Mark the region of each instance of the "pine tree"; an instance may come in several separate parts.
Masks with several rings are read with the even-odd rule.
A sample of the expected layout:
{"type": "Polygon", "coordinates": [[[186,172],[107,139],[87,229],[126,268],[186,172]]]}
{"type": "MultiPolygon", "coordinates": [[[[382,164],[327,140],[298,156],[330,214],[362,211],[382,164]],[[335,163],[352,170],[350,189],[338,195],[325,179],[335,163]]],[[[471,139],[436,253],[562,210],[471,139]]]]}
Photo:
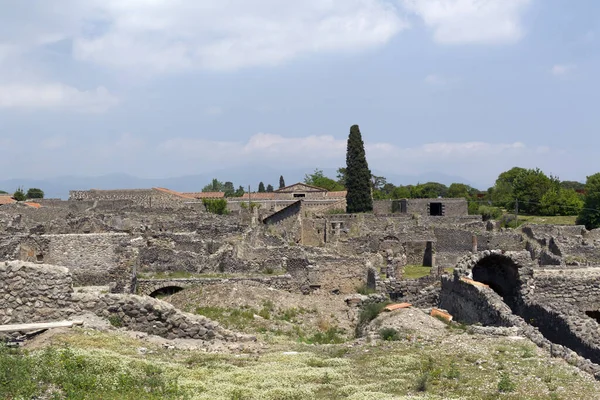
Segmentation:
{"type": "Polygon", "coordinates": [[[347,191],[346,199],[347,201],[347,213],[353,213],[372,211],[373,207],[371,192],[371,173],[368,166],[364,149],[364,145],[358,125],[352,125],[347,144],[346,167],[346,176],[345,180],[347,191]]]}
{"type": "Polygon", "coordinates": [[[258,187],[258,191],[259,193],[263,193],[267,190],[265,190],[265,186],[263,182],[260,182],[258,187]]]}
{"type": "Polygon", "coordinates": [[[274,191],[274,187],[270,184],[268,184],[266,190],[266,192],[272,192],[274,191]]]}
{"type": "Polygon", "coordinates": [[[281,189],[285,187],[286,186],[285,183],[283,176],[281,175],[279,179],[279,189],[281,189]]]}

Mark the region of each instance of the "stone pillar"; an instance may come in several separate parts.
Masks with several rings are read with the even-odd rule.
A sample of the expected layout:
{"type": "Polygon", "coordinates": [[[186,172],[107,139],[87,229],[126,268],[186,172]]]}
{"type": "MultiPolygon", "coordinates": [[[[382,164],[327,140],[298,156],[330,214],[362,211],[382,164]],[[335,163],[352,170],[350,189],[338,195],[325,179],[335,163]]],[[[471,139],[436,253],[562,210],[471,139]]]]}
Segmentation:
{"type": "Polygon", "coordinates": [[[474,254],[478,252],[478,242],[477,235],[472,235],[472,253],[474,254]]]}

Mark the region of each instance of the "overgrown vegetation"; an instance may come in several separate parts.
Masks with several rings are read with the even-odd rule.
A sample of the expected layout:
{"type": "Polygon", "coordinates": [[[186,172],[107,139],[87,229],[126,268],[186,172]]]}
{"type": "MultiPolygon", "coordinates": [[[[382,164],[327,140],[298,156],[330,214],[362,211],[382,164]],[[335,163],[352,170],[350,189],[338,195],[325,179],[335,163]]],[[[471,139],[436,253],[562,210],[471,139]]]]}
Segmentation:
{"type": "Polygon", "coordinates": [[[355,289],[358,294],[364,295],[368,295],[376,293],[376,290],[372,288],[368,287],[369,286],[365,283],[362,284],[357,286],[356,285],[355,289]]]}
{"type": "Polygon", "coordinates": [[[68,348],[59,349],[50,347],[42,351],[30,353],[17,349],[10,349],[0,344],[0,399],[31,399],[36,398],[69,399],[179,399],[188,397],[179,385],[177,376],[168,374],[164,368],[152,363],[134,360],[124,361],[115,356],[82,354],[78,351],[68,348]]]}
{"type": "Polygon", "coordinates": [[[431,267],[422,266],[414,265],[406,265],[403,269],[403,279],[417,279],[425,277],[431,275],[431,267]]]}
{"type": "Polygon", "coordinates": [[[205,207],[207,212],[220,215],[225,215],[229,213],[227,206],[227,199],[208,199],[204,198],[206,199],[202,199],[203,204],[205,207]]]}

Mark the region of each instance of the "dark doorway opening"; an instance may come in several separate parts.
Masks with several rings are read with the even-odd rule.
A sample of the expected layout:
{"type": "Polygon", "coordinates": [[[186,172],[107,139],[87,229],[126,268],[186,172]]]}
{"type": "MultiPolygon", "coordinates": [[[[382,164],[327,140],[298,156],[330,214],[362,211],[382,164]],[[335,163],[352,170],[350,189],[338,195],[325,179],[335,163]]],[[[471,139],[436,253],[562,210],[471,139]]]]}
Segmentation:
{"type": "Polygon", "coordinates": [[[306,194],[301,193],[297,193],[292,196],[295,198],[305,198],[306,196],[306,194]]]}
{"type": "Polygon", "coordinates": [[[430,207],[429,208],[430,212],[430,216],[443,216],[443,210],[442,203],[430,203],[430,207]]]}
{"type": "Polygon", "coordinates": [[[156,298],[160,298],[172,295],[179,292],[183,290],[183,288],[175,286],[170,286],[162,288],[156,290],[149,295],[151,297],[156,298]]]}
{"type": "Polygon", "coordinates": [[[483,259],[472,268],[473,280],[486,284],[499,295],[503,298],[504,301],[514,312],[520,296],[519,289],[520,291],[521,282],[519,278],[518,267],[512,260],[503,256],[493,255],[483,259]]]}
{"type": "Polygon", "coordinates": [[[592,318],[598,322],[600,325],[600,311],[586,311],[585,313],[588,317],[592,318]]]}

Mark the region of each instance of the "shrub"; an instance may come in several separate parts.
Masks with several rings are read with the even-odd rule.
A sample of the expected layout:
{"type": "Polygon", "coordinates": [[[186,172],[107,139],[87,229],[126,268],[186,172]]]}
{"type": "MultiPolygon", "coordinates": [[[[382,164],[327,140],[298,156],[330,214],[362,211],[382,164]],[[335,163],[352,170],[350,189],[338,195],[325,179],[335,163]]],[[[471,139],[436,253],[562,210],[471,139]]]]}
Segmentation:
{"type": "Polygon", "coordinates": [[[500,379],[498,383],[498,391],[504,393],[510,392],[514,391],[516,386],[515,385],[510,378],[509,374],[505,372],[503,374],[502,372],[500,379]]]}
{"type": "Polygon", "coordinates": [[[323,332],[318,332],[309,337],[305,338],[300,337],[300,341],[309,344],[337,344],[344,343],[345,341],[344,337],[340,335],[344,332],[336,327],[332,327],[323,332]]]}
{"type": "Polygon", "coordinates": [[[109,316],[108,319],[109,323],[114,327],[119,328],[123,326],[123,322],[121,317],[113,314],[114,315],[109,316]]]}
{"type": "Polygon", "coordinates": [[[14,191],[13,198],[18,201],[22,201],[26,200],[26,196],[22,188],[18,188],[15,192],[14,191]]]}
{"type": "Polygon", "coordinates": [[[379,332],[379,334],[382,339],[386,341],[395,341],[400,340],[400,337],[397,330],[393,328],[382,328],[379,332]]]}
{"type": "Polygon", "coordinates": [[[491,220],[495,220],[499,219],[502,215],[502,211],[500,208],[496,207],[481,205],[478,210],[484,221],[491,220]]]}
{"type": "Polygon", "coordinates": [[[223,199],[202,199],[203,204],[205,207],[207,212],[220,215],[225,215],[229,213],[227,206],[227,200],[223,199]]]}
{"type": "Polygon", "coordinates": [[[366,283],[364,283],[360,285],[355,287],[356,292],[362,295],[367,295],[376,293],[376,290],[368,287],[366,283]]]}

